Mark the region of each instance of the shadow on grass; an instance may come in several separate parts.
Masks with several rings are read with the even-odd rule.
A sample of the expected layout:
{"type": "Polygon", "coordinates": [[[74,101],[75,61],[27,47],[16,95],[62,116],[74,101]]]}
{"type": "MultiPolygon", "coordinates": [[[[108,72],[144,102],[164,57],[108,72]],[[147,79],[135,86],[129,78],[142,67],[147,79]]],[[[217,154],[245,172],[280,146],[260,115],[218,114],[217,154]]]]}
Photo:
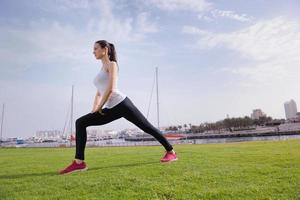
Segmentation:
{"type": "MultiPolygon", "coordinates": [[[[1,174],[0,179],[12,179],[28,177],[41,176],[54,175],[54,176],[58,175],[60,176],[62,175],[58,174],[58,169],[56,172],[52,172],[38,173],[22,174],[10,175],[2,175],[1,174]]],[[[160,164],[160,163],[156,161],[154,162],[143,162],[135,163],[123,164],[110,166],[106,166],[93,168],[89,168],[88,171],[91,171],[105,169],[117,168],[124,167],[128,167],[141,166],[149,164],[160,164]]],[[[65,174],[64,176],[66,176],[65,174]]]]}

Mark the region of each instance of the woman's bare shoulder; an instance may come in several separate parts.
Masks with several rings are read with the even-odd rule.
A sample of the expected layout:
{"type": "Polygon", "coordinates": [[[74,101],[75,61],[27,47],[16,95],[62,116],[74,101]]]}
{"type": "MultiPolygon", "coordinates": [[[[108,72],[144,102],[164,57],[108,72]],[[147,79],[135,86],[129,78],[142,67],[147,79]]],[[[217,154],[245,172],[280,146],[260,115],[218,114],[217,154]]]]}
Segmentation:
{"type": "Polygon", "coordinates": [[[110,63],[110,67],[114,66],[114,65],[118,67],[116,68],[119,68],[118,63],[114,61],[111,61],[110,63]]]}
{"type": "Polygon", "coordinates": [[[117,62],[113,61],[109,62],[112,64],[110,65],[118,65],[117,62]]]}
{"type": "Polygon", "coordinates": [[[118,64],[114,61],[110,61],[108,65],[105,67],[104,68],[107,73],[110,67],[111,68],[112,65],[114,65],[114,63],[118,64]]]}

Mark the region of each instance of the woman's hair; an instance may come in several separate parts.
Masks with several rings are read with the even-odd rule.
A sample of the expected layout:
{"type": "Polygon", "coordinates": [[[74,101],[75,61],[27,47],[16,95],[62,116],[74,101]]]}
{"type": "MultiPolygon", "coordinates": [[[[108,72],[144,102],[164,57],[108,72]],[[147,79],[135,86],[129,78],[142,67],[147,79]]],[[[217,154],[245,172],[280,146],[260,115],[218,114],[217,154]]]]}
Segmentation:
{"type": "Polygon", "coordinates": [[[97,43],[102,47],[100,48],[104,48],[107,47],[108,49],[108,56],[110,61],[115,61],[117,64],[117,57],[115,48],[114,44],[110,43],[105,40],[101,40],[94,42],[97,43]]]}

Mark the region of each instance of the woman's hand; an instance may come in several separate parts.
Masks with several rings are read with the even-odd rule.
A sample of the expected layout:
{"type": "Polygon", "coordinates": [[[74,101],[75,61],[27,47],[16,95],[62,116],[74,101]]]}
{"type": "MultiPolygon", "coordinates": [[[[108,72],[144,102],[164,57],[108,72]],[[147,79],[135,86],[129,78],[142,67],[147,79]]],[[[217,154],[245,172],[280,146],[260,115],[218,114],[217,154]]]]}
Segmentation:
{"type": "Polygon", "coordinates": [[[91,111],[91,113],[93,113],[97,112],[101,114],[101,115],[105,115],[106,114],[102,112],[102,108],[97,108],[91,111]]]}
{"type": "Polygon", "coordinates": [[[96,111],[98,112],[102,115],[106,115],[102,112],[102,108],[100,108],[96,111]]]}

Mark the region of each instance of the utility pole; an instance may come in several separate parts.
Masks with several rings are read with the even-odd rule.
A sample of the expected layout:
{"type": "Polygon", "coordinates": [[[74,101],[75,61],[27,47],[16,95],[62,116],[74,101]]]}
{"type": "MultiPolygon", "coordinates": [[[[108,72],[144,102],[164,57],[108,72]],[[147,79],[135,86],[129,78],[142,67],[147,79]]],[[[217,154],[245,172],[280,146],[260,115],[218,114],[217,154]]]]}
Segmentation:
{"type": "Polygon", "coordinates": [[[71,116],[70,125],[70,130],[71,128],[70,137],[70,147],[72,147],[72,132],[73,128],[72,130],[73,124],[73,97],[74,89],[74,85],[72,85],[72,89],[71,104],[71,114],[70,118],[71,116]]]}
{"type": "Polygon", "coordinates": [[[3,103],[2,113],[1,124],[1,140],[0,138],[1,141],[0,146],[2,146],[2,134],[3,126],[4,116],[4,112],[5,104],[3,103]]]}
{"type": "Polygon", "coordinates": [[[158,67],[156,67],[156,81],[157,95],[157,120],[158,126],[157,124],[159,130],[159,103],[158,88],[158,67]]]}

